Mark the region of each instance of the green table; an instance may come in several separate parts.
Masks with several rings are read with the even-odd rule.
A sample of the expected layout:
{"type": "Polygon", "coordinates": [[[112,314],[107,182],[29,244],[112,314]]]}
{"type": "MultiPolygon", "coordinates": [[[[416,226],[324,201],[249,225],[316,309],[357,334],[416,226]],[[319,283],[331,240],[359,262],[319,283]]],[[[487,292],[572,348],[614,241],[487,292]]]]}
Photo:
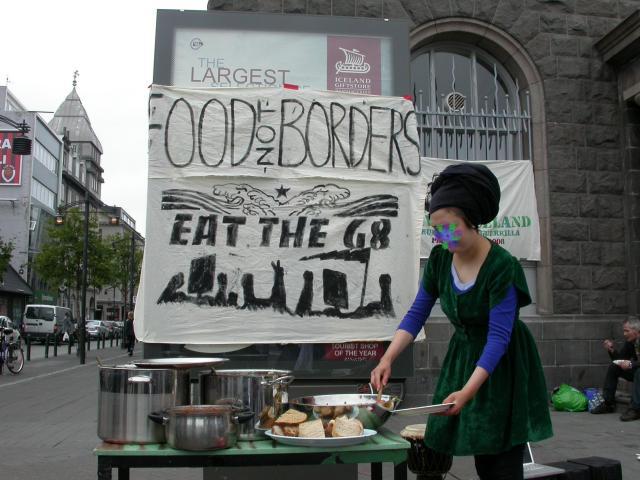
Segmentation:
{"type": "Polygon", "coordinates": [[[98,458],[98,480],[108,480],[112,479],[112,469],[118,468],[118,480],[129,480],[129,472],[130,468],[197,467],[211,467],[220,466],[229,467],[297,465],[350,464],[371,463],[371,479],[382,480],[382,463],[388,462],[394,464],[394,479],[399,480],[407,480],[406,462],[409,443],[397,435],[383,428],[376,435],[363,444],[354,446],[325,448],[288,446],[271,440],[249,441],[242,441],[232,448],[202,452],[175,450],[165,444],[137,445],[131,444],[126,445],[103,443],[94,449],[94,453],[98,458]]]}

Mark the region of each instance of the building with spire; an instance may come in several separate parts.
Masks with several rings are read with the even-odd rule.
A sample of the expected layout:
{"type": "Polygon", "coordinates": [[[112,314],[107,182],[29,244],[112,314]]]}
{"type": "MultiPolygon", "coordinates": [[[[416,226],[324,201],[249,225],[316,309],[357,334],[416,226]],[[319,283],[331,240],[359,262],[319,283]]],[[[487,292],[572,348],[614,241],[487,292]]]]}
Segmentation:
{"type": "Polygon", "coordinates": [[[102,146],[92,126],[88,115],[76,90],[78,71],[74,72],[73,88],[59,107],[49,123],[50,127],[60,135],[67,133],[70,140],[69,151],[63,158],[61,191],[59,203],[63,205],[84,200],[85,191],[87,191],[92,204],[97,206],[100,202],[101,194],[101,186],[104,180],[102,175],[104,171],[101,166],[102,146]]]}
{"type": "MultiPolygon", "coordinates": [[[[117,234],[131,239],[131,257],[135,257],[135,250],[143,244],[143,238],[136,230],[136,221],[121,207],[106,205],[101,199],[104,169],[101,164],[103,149],[100,141],[91,124],[90,119],[77,91],[77,80],[79,73],[75,70],[72,89],[55,113],[49,124],[50,128],[66,139],[62,158],[61,179],[59,202],[61,210],[66,206],[83,204],[85,197],[89,200],[90,209],[98,215],[99,233],[104,239],[117,234]]],[[[126,310],[132,308],[133,298],[133,288],[130,283],[122,292],[118,287],[109,286],[103,291],[93,288],[87,289],[87,317],[106,320],[124,320],[126,310]]],[[[81,298],[76,298],[73,292],[65,291],[59,303],[71,307],[76,317],[80,314],[81,298]]],[[[121,268],[128,272],[132,265],[128,262],[121,268]]]]}

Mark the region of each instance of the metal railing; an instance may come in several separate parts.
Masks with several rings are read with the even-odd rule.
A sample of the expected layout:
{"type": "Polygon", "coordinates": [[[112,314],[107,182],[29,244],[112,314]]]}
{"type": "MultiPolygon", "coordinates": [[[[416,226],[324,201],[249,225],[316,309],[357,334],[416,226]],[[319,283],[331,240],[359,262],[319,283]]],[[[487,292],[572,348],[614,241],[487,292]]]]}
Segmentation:
{"type": "Polygon", "coordinates": [[[531,111],[529,91],[523,92],[524,107],[518,94],[511,98],[506,94],[503,103],[506,107],[498,111],[495,106],[498,102],[494,101],[492,107],[486,95],[482,105],[477,108],[464,106],[457,110],[450,107],[443,94],[440,102],[436,106],[425,104],[424,92],[420,89],[414,102],[418,125],[420,152],[422,156],[467,160],[528,160],[532,159],[531,111]]]}

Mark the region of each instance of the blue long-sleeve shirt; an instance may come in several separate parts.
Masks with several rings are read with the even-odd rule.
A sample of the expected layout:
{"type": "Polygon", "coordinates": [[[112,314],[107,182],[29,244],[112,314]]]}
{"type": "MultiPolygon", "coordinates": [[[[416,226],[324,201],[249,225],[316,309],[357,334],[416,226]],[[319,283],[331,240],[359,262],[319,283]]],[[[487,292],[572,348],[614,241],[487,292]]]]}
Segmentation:
{"type": "MultiPolygon", "coordinates": [[[[517,301],[517,295],[515,287],[511,285],[504,299],[490,310],[487,341],[477,365],[481,367],[491,374],[506,351],[508,347],[516,315],[517,301]]],[[[415,338],[427,320],[436,301],[424,288],[421,284],[412,305],[400,324],[397,328],[407,331],[415,338]]],[[[457,293],[461,293],[465,290],[461,290],[454,284],[454,289],[457,293]]]]}

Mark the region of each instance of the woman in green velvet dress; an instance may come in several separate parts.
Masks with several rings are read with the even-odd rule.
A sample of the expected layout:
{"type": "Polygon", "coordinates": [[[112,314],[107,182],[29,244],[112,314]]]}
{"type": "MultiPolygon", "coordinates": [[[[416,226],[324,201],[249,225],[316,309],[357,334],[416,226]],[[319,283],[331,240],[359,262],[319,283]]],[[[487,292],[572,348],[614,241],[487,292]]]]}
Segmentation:
{"type": "Polygon", "coordinates": [[[535,342],[528,328],[519,318],[519,309],[532,303],[523,271],[518,261],[505,249],[492,243],[479,233],[477,226],[491,221],[497,215],[500,196],[499,180],[485,166],[475,163],[461,163],[446,168],[431,184],[429,207],[430,223],[442,245],[433,248],[414,304],[397,330],[389,347],[371,375],[371,382],[377,389],[388,382],[393,361],[414,339],[426,320],[437,298],[454,328],[432,403],[455,403],[446,413],[429,417],[425,438],[426,445],[436,451],[456,455],[474,455],[477,472],[482,480],[523,479],[522,462],[524,445],[529,441],[539,441],[552,436],[545,381],[535,342]]]}

